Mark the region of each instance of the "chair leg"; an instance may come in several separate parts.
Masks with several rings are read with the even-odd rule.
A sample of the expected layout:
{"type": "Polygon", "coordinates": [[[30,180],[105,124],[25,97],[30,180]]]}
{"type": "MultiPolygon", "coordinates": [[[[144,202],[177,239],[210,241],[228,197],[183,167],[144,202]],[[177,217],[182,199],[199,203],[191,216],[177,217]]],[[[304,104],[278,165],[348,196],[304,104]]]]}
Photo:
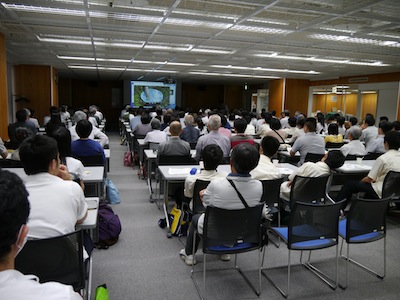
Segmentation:
{"type": "MultiPolygon", "coordinates": [[[[257,296],[260,296],[261,292],[261,274],[259,277],[259,289],[257,290],[245,274],[240,268],[237,264],[237,254],[235,254],[235,267],[242,276],[251,289],[252,289],[257,296]]],[[[258,272],[261,272],[260,262],[260,258],[261,252],[260,250],[258,257],[258,268],[260,271],[258,272]]]]}
{"type": "MultiPolygon", "coordinates": [[[[383,239],[384,247],[384,253],[383,264],[384,262],[383,270],[383,274],[379,274],[379,273],[366,266],[355,260],[350,258],[349,253],[349,244],[347,244],[347,256],[342,255],[340,256],[346,260],[346,267],[345,284],[344,286],[339,284],[339,285],[342,289],[346,289],[348,285],[348,266],[349,262],[353,264],[374,275],[380,279],[384,279],[386,275],[386,235],[383,239]]],[[[344,240],[342,241],[342,245],[343,247],[344,240]]]]}
{"type": "Polygon", "coordinates": [[[307,262],[303,262],[302,259],[302,251],[301,250],[300,263],[312,272],[330,287],[334,290],[337,288],[338,284],[338,244],[336,244],[336,266],[335,279],[331,278],[316,267],[311,263],[311,252],[310,250],[307,262]]]}
{"type": "Polygon", "coordinates": [[[288,275],[287,282],[287,290],[286,292],[273,281],[262,269],[261,271],[262,275],[280,292],[284,298],[288,298],[289,294],[290,286],[290,279],[291,263],[290,265],[291,257],[291,251],[289,248],[288,259],[288,272],[287,277],[288,275]]]}

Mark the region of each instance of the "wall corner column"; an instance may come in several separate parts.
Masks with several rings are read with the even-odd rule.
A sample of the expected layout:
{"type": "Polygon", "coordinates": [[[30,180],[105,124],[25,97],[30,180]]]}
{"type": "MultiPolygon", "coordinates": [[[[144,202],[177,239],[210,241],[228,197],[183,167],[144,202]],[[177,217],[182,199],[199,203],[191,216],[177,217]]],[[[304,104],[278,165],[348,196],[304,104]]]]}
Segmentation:
{"type": "Polygon", "coordinates": [[[8,110],[7,87],[7,69],[6,54],[5,39],[4,35],[0,32],[0,108],[1,106],[0,113],[0,136],[3,140],[8,140],[8,110]]]}

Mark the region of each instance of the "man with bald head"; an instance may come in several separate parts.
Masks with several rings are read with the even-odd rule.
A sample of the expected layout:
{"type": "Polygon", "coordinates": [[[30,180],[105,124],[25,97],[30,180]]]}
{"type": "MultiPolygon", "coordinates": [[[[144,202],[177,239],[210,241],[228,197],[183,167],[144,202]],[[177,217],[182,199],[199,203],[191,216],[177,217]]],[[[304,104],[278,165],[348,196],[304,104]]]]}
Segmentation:
{"type": "Polygon", "coordinates": [[[181,123],[178,121],[174,121],[170,123],[170,136],[168,141],[159,144],[159,147],[157,155],[157,162],[160,155],[173,155],[190,156],[190,145],[188,142],[184,141],[179,137],[182,131],[181,123]]]}

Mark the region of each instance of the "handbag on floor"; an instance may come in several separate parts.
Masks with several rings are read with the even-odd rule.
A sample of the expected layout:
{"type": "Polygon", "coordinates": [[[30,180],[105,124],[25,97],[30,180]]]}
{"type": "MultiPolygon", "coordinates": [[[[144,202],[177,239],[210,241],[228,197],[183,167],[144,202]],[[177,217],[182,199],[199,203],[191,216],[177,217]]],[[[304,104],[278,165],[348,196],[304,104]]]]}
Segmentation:
{"type": "Polygon", "coordinates": [[[99,249],[108,249],[108,247],[117,243],[120,234],[122,229],[121,224],[119,217],[115,214],[110,206],[106,204],[103,203],[99,205],[98,215],[99,241],[95,243],[95,247],[99,249]]]}
{"type": "Polygon", "coordinates": [[[105,181],[106,191],[106,198],[110,204],[118,204],[121,202],[120,197],[119,191],[112,181],[108,178],[107,178],[103,181],[105,181]]]}
{"type": "Polygon", "coordinates": [[[95,300],[109,300],[109,295],[108,291],[107,286],[106,284],[101,284],[103,285],[99,285],[96,289],[95,300]]]}
{"type": "MultiPolygon", "coordinates": [[[[177,236],[186,236],[187,234],[190,222],[190,215],[188,211],[181,209],[178,208],[176,204],[175,204],[171,211],[168,215],[169,216],[170,228],[172,235],[177,236]]],[[[166,222],[165,218],[158,220],[158,223],[161,228],[165,228],[166,226],[166,222]]]]}

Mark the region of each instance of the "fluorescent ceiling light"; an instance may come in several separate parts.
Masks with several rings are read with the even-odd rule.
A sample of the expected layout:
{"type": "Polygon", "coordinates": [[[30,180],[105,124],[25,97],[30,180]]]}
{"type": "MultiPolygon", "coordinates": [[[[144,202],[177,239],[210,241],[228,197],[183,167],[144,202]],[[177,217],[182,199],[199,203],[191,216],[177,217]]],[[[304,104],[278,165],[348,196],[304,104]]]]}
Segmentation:
{"type": "Polygon", "coordinates": [[[94,70],[98,69],[99,70],[103,70],[122,71],[127,71],[142,72],[146,72],[165,73],[177,73],[177,71],[173,70],[169,70],[149,69],[138,69],[119,67],[102,67],[90,66],[70,65],[72,66],[67,66],[71,69],[79,69],[94,70]]]}
{"type": "Polygon", "coordinates": [[[267,33],[270,34],[287,34],[292,32],[292,31],[280,29],[264,27],[256,26],[236,25],[229,29],[232,30],[247,32],[267,33]]]}
{"type": "Polygon", "coordinates": [[[400,43],[391,41],[386,41],[371,39],[359,38],[355,38],[347,36],[328,35],[326,34],[314,34],[310,35],[310,37],[315,39],[319,39],[333,41],[339,41],[351,43],[372,45],[381,46],[400,47],[400,43]]]}
{"type": "Polygon", "coordinates": [[[319,29],[330,31],[339,32],[350,34],[353,34],[357,32],[355,30],[343,29],[339,29],[328,27],[320,27],[319,29]]]}
{"type": "Polygon", "coordinates": [[[188,72],[189,74],[198,75],[217,76],[233,77],[250,78],[256,78],[273,79],[277,79],[280,77],[270,76],[253,75],[245,74],[234,74],[220,73],[202,72],[194,71],[192,72],[188,72]]]}
{"type": "Polygon", "coordinates": [[[162,62],[158,61],[147,61],[137,60],[125,59],[121,59],[109,58],[111,59],[103,58],[99,58],[81,57],[63,56],[57,55],[57,58],[65,60],[70,60],[91,61],[110,62],[131,63],[153,64],[162,65],[166,65],[187,66],[196,66],[199,64],[188,63],[170,62],[166,61],[162,62]]]}
{"type": "Polygon", "coordinates": [[[312,75],[316,74],[320,74],[320,72],[312,71],[313,70],[307,71],[299,70],[279,69],[266,68],[256,67],[255,68],[251,67],[234,66],[230,65],[212,65],[209,67],[224,69],[229,69],[248,70],[256,71],[271,72],[276,72],[289,73],[308,74],[312,74],[312,75]]]}
{"type": "Polygon", "coordinates": [[[359,61],[352,61],[348,59],[332,59],[313,57],[315,56],[309,57],[294,56],[286,55],[280,55],[275,52],[271,53],[261,54],[255,54],[255,56],[260,57],[265,57],[289,60],[313,61],[317,62],[321,62],[337,64],[361,65],[368,66],[390,66],[387,64],[383,64],[382,62],[378,61],[365,61],[367,62],[359,61]]]}

